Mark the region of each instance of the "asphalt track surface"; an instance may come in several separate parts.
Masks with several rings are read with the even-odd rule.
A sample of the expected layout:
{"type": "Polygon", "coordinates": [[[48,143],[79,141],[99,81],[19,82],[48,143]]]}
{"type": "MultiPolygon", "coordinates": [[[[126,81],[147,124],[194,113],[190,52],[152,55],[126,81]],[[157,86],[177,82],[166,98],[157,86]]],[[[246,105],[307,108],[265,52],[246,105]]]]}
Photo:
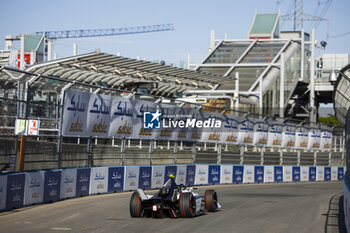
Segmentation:
{"type": "MultiPolygon", "coordinates": [[[[242,185],[221,185],[213,187],[217,191],[222,209],[220,211],[189,219],[175,219],[165,218],[161,219],[143,218],[131,218],[129,214],[129,203],[131,192],[115,194],[98,195],[66,200],[50,204],[32,206],[7,212],[0,213],[0,231],[5,233],[16,232],[36,233],[41,232],[72,232],[76,233],[101,232],[212,232],[216,233],[223,232],[267,232],[271,233],[278,232],[318,232],[327,232],[326,226],[330,216],[328,216],[331,200],[336,194],[341,195],[343,188],[343,182],[317,182],[311,183],[256,184],[242,185]]],[[[209,187],[205,186],[196,191],[201,194],[209,187]]]]}

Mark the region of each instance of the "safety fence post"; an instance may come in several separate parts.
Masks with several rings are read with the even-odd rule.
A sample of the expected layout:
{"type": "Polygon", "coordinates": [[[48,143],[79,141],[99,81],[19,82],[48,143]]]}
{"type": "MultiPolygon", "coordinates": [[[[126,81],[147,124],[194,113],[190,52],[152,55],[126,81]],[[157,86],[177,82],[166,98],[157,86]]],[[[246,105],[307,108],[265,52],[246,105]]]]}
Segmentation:
{"type": "Polygon", "coordinates": [[[297,166],[300,166],[301,158],[301,152],[299,149],[297,152],[297,166]]]}
{"type": "Polygon", "coordinates": [[[176,141],[174,142],[173,157],[173,164],[176,164],[177,160],[178,145],[178,142],[176,141]]]}
{"type": "Polygon", "coordinates": [[[240,164],[242,165],[244,162],[244,146],[240,146],[240,164]]]}
{"type": "Polygon", "coordinates": [[[280,155],[280,165],[283,165],[283,151],[280,147],[279,151],[280,155]]]}
{"type": "Polygon", "coordinates": [[[265,147],[261,147],[260,150],[260,165],[263,165],[264,163],[264,157],[265,147]]]}
{"type": "Polygon", "coordinates": [[[317,151],[314,151],[314,162],[313,166],[316,166],[317,164],[317,151]]]}
{"type": "Polygon", "coordinates": [[[192,147],[192,151],[191,149],[192,155],[192,163],[195,163],[196,157],[196,142],[193,142],[192,147]]]}
{"type": "Polygon", "coordinates": [[[154,144],[155,144],[153,140],[150,140],[149,144],[148,159],[149,160],[148,164],[151,165],[152,165],[152,156],[153,148],[154,144]]]}

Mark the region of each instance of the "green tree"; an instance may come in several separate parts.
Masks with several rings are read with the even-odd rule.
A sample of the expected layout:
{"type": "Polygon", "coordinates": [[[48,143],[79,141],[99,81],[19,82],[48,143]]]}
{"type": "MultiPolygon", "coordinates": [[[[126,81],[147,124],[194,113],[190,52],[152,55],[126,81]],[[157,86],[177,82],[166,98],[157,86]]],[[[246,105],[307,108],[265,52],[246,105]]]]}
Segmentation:
{"type": "Polygon", "coordinates": [[[341,125],[339,121],[338,121],[335,116],[336,115],[330,114],[329,113],[327,117],[320,117],[318,118],[318,122],[321,123],[332,125],[340,126],[341,125]]]}

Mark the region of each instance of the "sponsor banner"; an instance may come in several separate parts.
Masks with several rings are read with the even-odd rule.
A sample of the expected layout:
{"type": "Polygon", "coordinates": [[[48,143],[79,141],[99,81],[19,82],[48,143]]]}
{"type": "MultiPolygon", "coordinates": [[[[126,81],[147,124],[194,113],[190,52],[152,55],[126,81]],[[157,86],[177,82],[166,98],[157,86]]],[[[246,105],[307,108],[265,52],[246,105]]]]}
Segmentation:
{"type": "MultiPolygon", "coordinates": [[[[173,125],[173,126],[169,128],[172,129],[172,130],[174,134],[174,140],[185,141],[190,140],[191,136],[191,127],[185,127],[181,128],[178,126],[173,125]]],[[[191,109],[184,107],[178,107],[174,109],[175,115],[175,116],[172,120],[174,120],[174,122],[179,122],[183,121],[186,125],[186,122],[191,114],[191,109]]],[[[194,117],[191,119],[195,119],[194,117]]],[[[171,120],[171,119],[167,119],[170,120],[171,120]]]]}
{"type": "Polygon", "coordinates": [[[44,203],[53,202],[60,200],[60,193],[61,175],[61,171],[57,170],[58,171],[47,171],[45,172],[44,189],[44,203]]]}
{"type": "Polygon", "coordinates": [[[313,166],[311,167],[309,167],[309,181],[316,181],[317,177],[317,168],[313,166]]]}
{"type": "Polygon", "coordinates": [[[208,114],[206,111],[204,115],[205,117],[204,126],[206,121],[212,120],[211,121],[211,122],[215,120],[216,121],[221,121],[221,123],[220,127],[215,127],[215,124],[211,124],[212,127],[205,128],[203,129],[201,141],[203,142],[212,143],[220,143],[221,139],[221,134],[223,130],[223,123],[224,119],[222,114],[215,113],[209,112],[208,114]]]}
{"type": "Polygon", "coordinates": [[[268,135],[268,143],[267,143],[269,147],[276,147],[280,148],[282,145],[282,135],[283,125],[280,124],[276,122],[269,122],[268,135]]]}
{"type": "Polygon", "coordinates": [[[152,180],[151,185],[152,189],[157,188],[159,188],[163,186],[165,174],[165,166],[153,166],[152,169],[152,180]]]}
{"type": "Polygon", "coordinates": [[[331,179],[331,167],[324,167],[324,180],[326,181],[330,181],[331,179]]]}
{"type": "Polygon", "coordinates": [[[138,188],[139,174],[139,167],[133,166],[128,166],[126,167],[125,168],[125,175],[124,190],[126,191],[131,190],[135,190],[138,188]]]}
{"type": "Polygon", "coordinates": [[[109,167],[108,180],[108,192],[118,192],[123,191],[124,185],[124,173],[125,167],[109,167]]]}
{"type": "Polygon", "coordinates": [[[331,151],[332,145],[332,131],[329,129],[324,129],[321,131],[320,150],[325,151],[331,151]]]}
{"type": "Polygon", "coordinates": [[[104,95],[98,94],[90,94],[90,98],[88,106],[87,121],[87,132],[89,136],[100,136],[107,137],[109,132],[111,107],[111,102],[112,98],[113,97],[104,95]]]}
{"type": "Polygon", "coordinates": [[[90,194],[95,194],[106,193],[108,189],[108,167],[94,167],[96,168],[91,168],[90,183],[90,194]]]}
{"type": "Polygon", "coordinates": [[[292,166],[283,166],[283,182],[292,182],[293,175],[292,166]]]}
{"type": "Polygon", "coordinates": [[[243,181],[243,183],[254,183],[254,177],[255,173],[254,166],[244,166],[243,181]]]}
{"type": "Polygon", "coordinates": [[[301,170],[300,173],[301,171],[300,181],[304,182],[309,181],[309,167],[307,166],[301,166],[301,170]]]}
{"type": "Polygon", "coordinates": [[[292,170],[293,174],[293,182],[300,182],[301,179],[300,175],[301,171],[299,170],[301,170],[299,166],[293,166],[292,170]]]}
{"type": "Polygon", "coordinates": [[[166,166],[165,168],[164,183],[164,184],[169,180],[169,176],[171,175],[175,176],[176,174],[177,166],[166,166]]]}
{"type": "Polygon", "coordinates": [[[275,182],[283,182],[283,166],[274,166],[274,178],[275,182]]]}
{"type": "Polygon", "coordinates": [[[186,185],[194,185],[195,179],[196,169],[196,165],[187,165],[186,178],[186,185]]]}
{"type": "Polygon", "coordinates": [[[175,180],[177,184],[184,184],[185,186],[186,182],[187,166],[185,165],[177,165],[177,170],[175,180]]]}
{"type": "MultiPolygon", "coordinates": [[[[173,128],[167,127],[168,128],[163,127],[160,129],[155,130],[155,137],[159,140],[166,140],[164,141],[173,140],[177,140],[177,132],[173,128]]],[[[160,112],[162,113],[161,117],[162,121],[169,122],[173,120],[174,120],[176,113],[176,107],[171,105],[165,104],[159,104],[160,112]]]]}
{"type": "MultiPolygon", "coordinates": [[[[156,134],[154,129],[150,128],[144,128],[144,113],[147,112],[156,112],[157,105],[155,103],[146,101],[138,100],[137,101],[133,100],[131,100],[135,102],[135,111],[133,117],[133,135],[132,137],[136,139],[156,139],[156,134]]],[[[160,119],[162,122],[162,118],[160,115],[160,119]]]]}
{"type": "Polygon", "coordinates": [[[338,167],[338,180],[343,180],[344,178],[344,167],[338,167]]]}
{"type": "Polygon", "coordinates": [[[331,167],[331,180],[333,181],[338,180],[338,167],[331,167]]]}
{"type": "Polygon", "coordinates": [[[274,166],[265,166],[264,171],[264,183],[270,183],[274,182],[274,166]]]}
{"type": "MultiPolygon", "coordinates": [[[[189,127],[188,137],[187,140],[190,141],[201,141],[203,128],[193,127],[189,127]]],[[[194,109],[191,109],[190,113],[188,114],[192,115],[192,119],[196,119],[199,120],[204,121],[204,114],[202,111],[194,109]]],[[[178,138],[176,137],[173,139],[177,140],[178,138]]]]}
{"type": "Polygon", "coordinates": [[[133,128],[133,111],[134,113],[133,106],[133,102],[128,99],[121,97],[112,97],[111,103],[110,120],[110,126],[108,136],[118,138],[129,138],[132,136],[133,128]]]}
{"type": "Polygon", "coordinates": [[[220,165],[209,165],[209,171],[208,184],[219,184],[220,182],[220,172],[221,170],[220,165]]]}
{"type": "Polygon", "coordinates": [[[263,183],[264,181],[264,166],[255,166],[254,171],[254,179],[255,183],[263,183]]]}
{"type": "Polygon", "coordinates": [[[139,174],[140,172],[139,179],[139,189],[151,189],[151,181],[152,167],[150,166],[141,166],[140,169],[139,174]]]}
{"type": "Polygon", "coordinates": [[[196,165],[195,182],[194,184],[197,185],[204,184],[208,184],[208,165],[196,165]]]}
{"type": "Polygon", "coordinates": [[[225,117],[222,123],[221,142],[220,140],[221,143],[234,144],[238,144],[238,123],[239,123],[238,119],[237,119],[230,115],[225,115],[225,117]]]}
{"type": "Polygon", "coordinates": [[[243,165],[234,165],[233,168],[233,183],[243,183],[244,167],[243,165]]]}
{"type": "Polygon", "coordinates": [[[253,143],[254,145],[262,147],[263,146],[267,146],[269,133],[268,134],[269,127],[268,123],[264,121],[259,121],[254,123],[254,136],[253,143]]]}
{"type": "Polygon", "coordinates": [[[296,131],[295,148],[298,149],[307,149],[308,147],[308,143],[309,139],[308,138],[309,134],[309,130],[305,127],[301,126],[297,126],[296,131]]]}
{"type": "Polygon", "coordinates": [[[223,184],[231,184],[233,181],[233,166],[231,165],[221,165],[221,178],[220,183],[223,184]]]}
{"type": "Polygon", "coordinates": [[[254,122],[247,118],[238,124],[238,144],[249,145],[253,145],[253,141],[254,133],[253,131],[254,127],[254,122]]]}
{"type": "Polygon", "coordinates": [[[283,126],[282,135],[282,147],[287,148],[295,148],[296,138],[296,125],[288,125],[288,124],[283,126]]]}
{"type": "Polygon", "coordinates": [[[7,183],[7,175],[0,175],[0,211],[6,209],[6,199],[7,183]]]}
{"type": "Polygon", "coordinates": [[[44,179],[45,173],[46,172],[43,171],[39,172],[31,172],[25,173],[25,178],[24,199],[24,205],[29,205],[37,203],[41,203],[43,202],[44,190],[44,179]]]}
{"type": "Polygon", "coordinates": [[[76,90],[68,89],[65,93],[65,97],[63,117],[62,126],[62,134],[65,136],[81,136],[85,137],[89,136],[87,132],[87,120],[88,106],[90,98],[90,93],[81,92],[76,90]]]}
{"type": "Polygon", "coordinates": [[[61,173],[61,178],[60,195],[60,199],[70,198],[71,197],[75,197],[76,195],[76,187],[77,173],[77,169],[68,169],[66,170],[62,170],[61,173]]]}
{"type": "Polygon", "coordinates": [[[8,175],[7,182],[6,202],[6,209],[21,208],[23,205],[24,195],[24,191],[25,175],[23,174],[14,174],[12,175],[8,175]]]}
{"type": "Polygon", "coordinates": [[[325,179],[325,171],[324,167],[318,166],[317,165],[317,170],[316,181],[324,181],[325,179]]]}
{"type": "Polygon", "coordinates": [[[311,129],[310,127],[309,134],[308,149],[311,150],[318,150],[320,149],[320,145],[321,137],[320,139],[321,134],[321,130],[318,128],[316,128],[312,127],[311,129]]]}
{"type": "Polygon", "coordinates": [[[91,168],[78,168],[77,170],[77,174],[76,193],[76,197],[79,197],[89,195],[90,185],[91,168]]]}

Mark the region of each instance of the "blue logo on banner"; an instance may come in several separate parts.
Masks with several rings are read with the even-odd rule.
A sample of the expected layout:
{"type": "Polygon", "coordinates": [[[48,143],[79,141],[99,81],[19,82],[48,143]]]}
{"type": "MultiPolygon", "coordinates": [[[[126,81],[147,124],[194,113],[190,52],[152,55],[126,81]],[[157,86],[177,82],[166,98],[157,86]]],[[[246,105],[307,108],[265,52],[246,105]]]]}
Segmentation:
{"type": "Polygon", "coordinates": [[[172,175],[176,176],[177,168],[176,166],[166,166],[165,168],[164,183],[168,181],[170,175],[172,175]]]}
{"type": "Polygon", "coordinates": [[[186,183],[186,185],[192,185],[194,184],[195,174],[195,165],[187,165],[186,183]]]}
{"type": "Polygon", "coordinates": [[[161,114],[157,109],[157,112],[144,112],[143,119],[143,128],[150,129],[160,129],[161,127],[161,114]]]}
{"type": "Polygon", "coordinates": [[[298,166],[294,166],[292,167],[292,171],[293,175],[292,173],[292,178],[293,182],[299,182],[300,180],[300,167],[298,166]]]}
{"type": "Polygon", "coordinates": [[[344,178],[344,168],[342,167],[338,167],[338,180],[343,180],[344,178]]]}
{"type": "Polygon", "coordinates": [[[151,179],[152,167],[140,167],[139,174],[139,188],[142,189],[151,189],[151,179]]]}
{"type": "Polygon", "coordinates": [[[309,167],[309,181],[316,181],[316,167],[309,167]]]}
{"type": "Polygon", "coordinates": [[[209,165],[209,174],[208,183],[211,184],[219,184],[220,182],[220,165],[209,165]]]}
{"type": "Polygon", "coordinates": [[[7,187],[7,191],[6,208],[8,209],[19,208],[23,206],[24,191],[25,175],[23,174],[18,174],[14,175],[10,175],[8,176],[7,187]]]}
{"type": "Polygon", "coordinates": [[[108,192],[116,192],[123,191],[124,183],[124,167],[111,167],[109,168],[108,183],[108,192]]]}
{"type": "Polygon", "coordinates": [[[275,166],[274,169],[274,174],[275,182],[282,182],[283,180],[283,167],[281,166],[275,166]]]}
{"type": "Polygon", "coordinates": [[[58,201],[60,196],[60,191],[61,175],[61,171],[47,171],[46,173],[45,171],[44,190],[44,201],[45,203],[50,202],[58,201]]]}
{"type": "Polygon", "coordinates": [[[91,168],[80,168],[78,169],[77,170],[77,174],[76,193],[76,197],[79,197],[89,195],[90,181],[91,168]]]}
{"type": "Polygon", "coordinates": [[[243,178],[244,166],[238,165],[234,165],[233,168],[233,183],[243,183],[243,178]]]}
{"type": "Polygon", "coordinates": [[[327,181],[331,180],[331,167],[325,167],[324,170],[325,171],[324,180],[327,181]]]}
{"type": "Polygon", "coordinates": [[[254,174],[255,172],[254,179],[255,183],[263,183],[264,181],[264,166],[255,166],[255,170],[254,174]]]}

